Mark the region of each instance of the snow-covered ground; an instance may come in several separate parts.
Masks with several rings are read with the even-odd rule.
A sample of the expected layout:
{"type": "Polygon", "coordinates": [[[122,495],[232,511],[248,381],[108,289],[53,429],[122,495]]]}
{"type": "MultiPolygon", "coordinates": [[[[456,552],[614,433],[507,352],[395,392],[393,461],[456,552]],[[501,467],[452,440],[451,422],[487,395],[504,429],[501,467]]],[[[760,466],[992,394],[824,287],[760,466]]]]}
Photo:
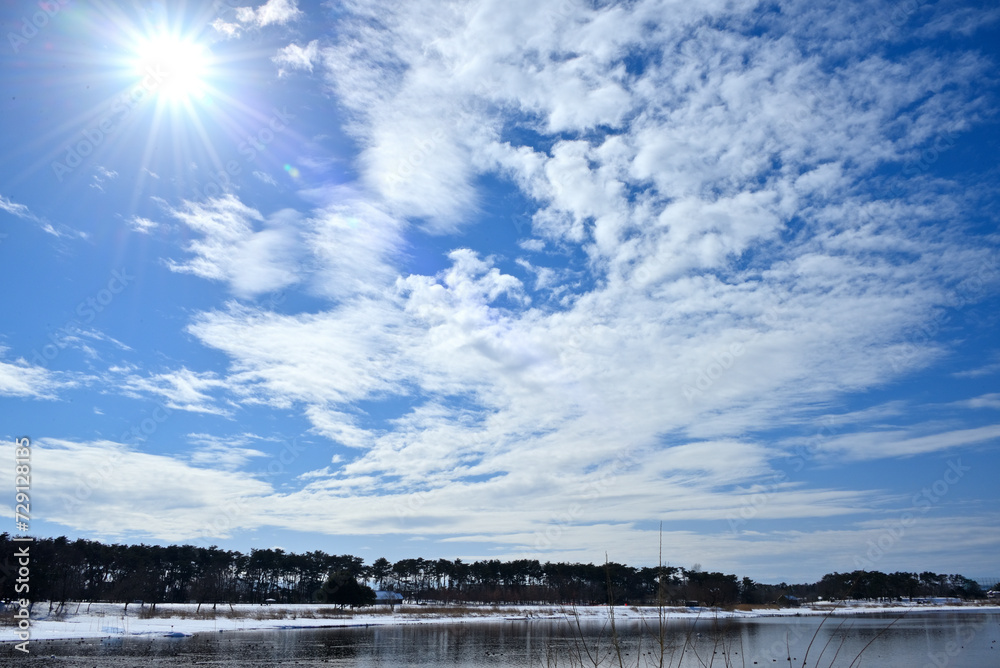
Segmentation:
{"type": "MultiPolygon", "coordinates": [[[[200,615],[195,604],[159,604],[154,617],[148,616],[148,607],[130,603],[126,614],[124,604],[100,603],[69,603],[62,614],[49,614],[49,603],[36,603],[32,615],[30,630],[31,640],[110,637],[129,635],[164,636],[172,633],[185,635],[202,632],[230,632],[250,630],[442,623],[461,623],[481,621],[519,621],[563,619],[574,614],[586,619],[600,620],[608,618],[608,609],[603,606],[580,607],[558,606],[467,606],[413,605],[397,606],[391,613],[387,610],[339,613],[327,605],[313,604],[264,606],[247,604],[219,604],[213,614],[211,606],[202,605],[200,615]]],[[[833,610],[836,615],[941,611],[1000,612],[1000,605],[890,605],[865,602],[849,602],[836,604],[813,604],[797,608],[765,608],[746,611],[728,611],[705,608],[665,608],[668,619],[679,620],[703,618],[748,618],[774,616],[823,615],[833,610]]],[[[617,619],[655,619],[658,614],[657,608],[621,606],[613,610],[617,619]]],[[[1,613],[7,625],[0,626],[0,642],[17,642],[16,628],[9,623],[9,613],[1,613]]]]}

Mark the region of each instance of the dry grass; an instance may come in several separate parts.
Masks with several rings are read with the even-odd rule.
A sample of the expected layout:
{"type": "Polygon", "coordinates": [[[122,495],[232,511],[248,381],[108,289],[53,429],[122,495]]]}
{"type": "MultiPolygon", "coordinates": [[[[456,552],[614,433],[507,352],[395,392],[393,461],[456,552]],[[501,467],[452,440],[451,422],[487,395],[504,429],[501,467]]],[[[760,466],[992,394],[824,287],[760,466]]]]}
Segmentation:
{"type": "Polygon", "coordinates": [[[389,614],[389,610],[361,609],[355,611],[331,607],[312,609],[298,609],[294,607],[276,606],[231,609],[227,606],[220,606],[215,610],[205,606],[199,611],[185,607],[166,605],[159,605],[154,609],[150,606],[144,606],[134,613],[139,619],[172,618],[203,620],[226,619],[276,620],[283,619],[350,619],[359,613],[368,615],[375,614],[389,614]]]}
{"type": "Polygon", "coordinates": [[[187,606],[175,606],[162,603],[154,609],[148,605],[140,608],[132,607],[130,613],[141,619],[172,618],[205,620],[224,619],[252,619],[257,620],[294,619],[349,619],[359,616],[389,616],[395,614],[411,617],[477,617],[501,614],[509,616],[520,616],[527,613],[516,608],[484,607],[457,605],[397,605],[393,610],[386,606],[376,606],[356,609],[332,607],[314,608],[302,608],[280,605],[249,608],[243,606],[233,609],[221,605],[215,610],[205,606],[199,612],[187,606]]]}
{"type": "Polygon", "coordinates": [[[501,609],[497,606],[489,607],[475,607],[460,605],[422,605],[401,607],[399,611],[403,614],[411,616],[460,617],[471,617],[501,614],[512,616],[522,615],[522,611],[509,608],[501,609]]]}
{"type": "Polygon", "coordinates": [[[166,606],[160,606],[154,609],[152,606],[142,606],[134,615],[140,619],[171,618],[209,620],[227,616],[223,611],[207,609],[200,611],[190,610],[181,608],[177,609],[166,606]]]}
{"type": "Polygon", "coordinates": [[[749,604],[741,603],[734,606],[725,608],[726,609],[747,612],[764,609],[769,610],[779,610],[783,607],[775,603],[761,604],[749,604]]]}

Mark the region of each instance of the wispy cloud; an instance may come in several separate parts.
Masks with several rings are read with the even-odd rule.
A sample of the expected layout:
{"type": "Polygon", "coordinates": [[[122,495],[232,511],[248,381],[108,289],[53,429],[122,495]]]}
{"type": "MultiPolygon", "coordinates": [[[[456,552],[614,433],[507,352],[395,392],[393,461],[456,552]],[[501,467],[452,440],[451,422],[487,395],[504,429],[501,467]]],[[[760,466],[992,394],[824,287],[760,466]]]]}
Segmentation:
{"type": "Polygon", "coordinates": [[[252,442],[267,440],[252,434],[247,433],[232,437],[221,437],[204,433],[187,434],[187,440],[193,447],[190,453],[190,462],[196,466],[229,470],[234,470],[242,468],[253,459],[267,457],[267,453],[254,448],[248,447],[252,442]]]}
{"type": "Polygon", "coordinates": [[[1000,393],[989,393],[950,404],[957,407],[971,409],[1000,409],[1000,393]]]}
{"type": "Polygon", "coordinates": [[[149,234],[158,228],[159,224],[147,218],[137,216],[133,216],[126,221],[130,228],[137,232],[144,234],[149,234]]]}
{"type": "Polygon", "coordinates": [[[906,457],[968,446],[991,443],[1000,438],[1000,425],[991,425],[968,429],[962,429],[926,434],[926,429],[919,424],[911,428],[847,434],[829,439],[822,447],[827,451],[835,452],[853,459],[864,460],[891,457],[906,457]]]}
{"type": "Polygon", "coordinates": [[[97,166],[94,171],[90,185],[90,187],[102,192],[104,191],[104,184],[117,178],[118,176],[118,172],[107,168],[103,166],[97,166]]]}
{"type": "Polygon", "coordinates": [[[253,173],[253,176],[263,182],[269,185],[275,186],[277,183],[273,177],[267,173],[256,169],[253,173]]]}
{"type": "Polygon", "coordinates": [[[312,40],[304,48],[293,43],[281,49],[277,55],[271,60],[280,66],[279,76],[284,76],[290,70],[308,70],[311,74],[314,64],[319,60],[319,40],[312,40]]]}
{"type": "Polygon", "coordinates": [[[268,0],[266,3],[256,8],[250,7],[239,7],[236,11],[237,20],[261,27],[273,24],[280,25],[299,19],[303,16],[303,12],[299,10],[296,0],[268,0]]]}
{"type": "Polygon", "coordinates": [[[210,372],[198,373],[183,367],[175,371],[145,376],[130,374],[125,376],[116,384],[122,392],[130,396],[152,395],[162,398],[168,408],[193,412],[221,415],[229,415],[231,411],[218,405],[214,398],[208,393],[226,386],[225,382],[210,372]]]}
{"type": "MultiPolygon", "coordinates": [[[[77,381],[64,378],[64,375],[50,370],[44,367],[31,364],[22,358],[12,363],[0,360],[0,395],[18,397],[25,397],[39,399],[53,399],[57,397],[59,390],[73,387],[79,385],[77,381]]],[[[4,355],[8,350],[0,346],[0,356],[4,355]]]]}
{"type": "Polygon", "coordinates": [[[38,439],[33,444],[32,466],[46,482],[38,486],[37,491],[47,507],[52,521],[107,539],[136,534],[154,535],[163,540],[189,541],[210,529],[216,537],[256,522],[241,513],[241,499],[266,497],[272,487],[248,474],[191,465],[173,457],[140,452],[114,441],[76,441],[56,439],[38,439]],[[220,515],[227,508],[239,508],[230,513],[225,522],[206,523],[205,508],[212,508],[220,515]],[[80,471],[92,472],[89,482],[80,480],[80,471]],[[129,499],[123,507],[121,499],[129,499]]]}
{"type": "Polygon", "coordinates": [[[171,211],[172,216],[203,237],[189,243],[186,250],[195,257],[183,262],[171,261],[167,265],[174,271],[193,274],[207,279],[226,282],[236,296],[247,297],[282,289],[301,280],[294,271],[296,254],[299,250],[297,240],[298,234],[294,212],[280,212],[267,219],[257,211],[244,205],[231,194],[202,203],[186,202],[182,208],[171,211]]]}
{"type": "Polygon", "coordinates": [[[32,220],[38,220],[29,210],[27,206],[16,203],[5,197],[0,194],[0,209],[6,212],[21,218],[32,220]]]}
{"type": "Polygon", "coordinates": [[[1000,373],[1000,361],[996,362],[993,362],[971,369],[955,372],[952,375],[957,378],[975,378],[993,375],[1000,373]]]}
{"type": "Polygon", "coordinates": [[[18,204],[0,194],[0,210],[4,211],[19,218],[33,222],[39,225],[43,231],[53,236],[58,237],[64,236],[64,233],[60,232],[50,223],[32,213],[26,205],[18,204]]]}

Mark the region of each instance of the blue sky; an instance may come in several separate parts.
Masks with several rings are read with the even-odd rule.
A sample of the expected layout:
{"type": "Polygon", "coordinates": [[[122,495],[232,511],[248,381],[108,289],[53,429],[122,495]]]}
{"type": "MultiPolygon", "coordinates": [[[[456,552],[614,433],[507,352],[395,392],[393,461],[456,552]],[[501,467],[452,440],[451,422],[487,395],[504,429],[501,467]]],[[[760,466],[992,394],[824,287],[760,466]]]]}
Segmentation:
{"type": "Polygon", "coordinates": [[[772,580],[799,581],[856,568],[998,574],[1000,399],[997,71],[1000,11],[987,2],[510,2],[269,2],[254,7],[233,3],[3,3],[0,252],[7,287],[1,295],[0,396],[5,437],[32,436],[32,530],[44,535],[353,553],[371,560],[416,556],[656,563],[661,522],[665,561],[772,580]]]}

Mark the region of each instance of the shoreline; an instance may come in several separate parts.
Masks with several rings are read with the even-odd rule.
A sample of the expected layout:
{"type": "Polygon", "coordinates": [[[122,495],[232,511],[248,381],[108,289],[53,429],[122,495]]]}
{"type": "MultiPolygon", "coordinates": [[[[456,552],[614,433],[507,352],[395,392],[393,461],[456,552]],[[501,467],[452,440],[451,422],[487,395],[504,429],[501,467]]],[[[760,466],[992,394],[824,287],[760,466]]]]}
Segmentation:
{"type": "MultiPolygon", "coordinates": [[[[254,631],[487,622],[523,623],[567,620],[576,614],[581,620],[601,622],[609,618],[607,606],[525,605],[399,605],[392,611],[366,610],[357,612],[341,611],[324,604],[282,604],[265,606],[251,604],[225,604],[214,611],[203,603],[201,613],[196,612],[197,604],[158,604],[156,616],[150,616],[148,607],[129,604],[128,615],[124,614],[125,603],[68,603],[69,612],[49,615],[46,601],[45,613],[31,619],[31,640],[76,640],[133,637],[187,637],[197,633],[226,633],[254,631]]],[[[898,605],[854,601],[835,604],[815,604],[807,606],[782,608],[764,607],[747,610],[729,610],[710,608],[664,607],[667,620],[692,621],[703,619],[757,619],[781,617],[848,616],[874,614],[903,614],[929,612],[1000,613],[1000,605],[958,604],[898,605]]],[[[657,619],[660,611],[656,606],[640,607],[622,605],[614,608],[616,622],[657,619]]],[[[0,643],[19,643],[14,625],[0,626],[0,643]]]]}

